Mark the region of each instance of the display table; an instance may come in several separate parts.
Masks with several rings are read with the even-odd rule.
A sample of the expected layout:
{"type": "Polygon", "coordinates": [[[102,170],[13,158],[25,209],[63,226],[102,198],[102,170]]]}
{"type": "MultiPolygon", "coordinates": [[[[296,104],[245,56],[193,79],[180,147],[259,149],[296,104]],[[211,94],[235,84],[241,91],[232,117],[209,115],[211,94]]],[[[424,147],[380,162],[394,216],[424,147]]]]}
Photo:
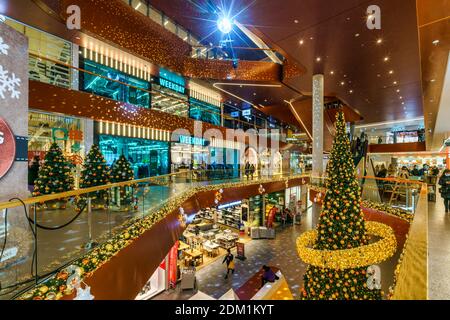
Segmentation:
{"type": "Polygon", "coordinates": [[[182,241],[180,241],[179,244],[178,250],[181,251],[185,250],[190,248],[191,247],[182,241]]]}
{"type": "Polygon", "coordinates": [[[210,254],[214,256],[217,256],[219,253],[219,248],[220,246],[218,244],[208,240],[209,241],[205,241],[203,244],[204,249],[210,254]]]}
{"type": "Polygon", "coordinates": [[[201,261],[201,263],[199,264],[203,264],[203,253],[201,251],[194,249],[189,249],[184,251],[184,254],[191,257],[194,262],[195,263],[199,258],[201,261]]]}
{"type": "Polygon", "coordinates": [[[254,239],[274,239],[275,237],[275,229],[271,228],[263,227],[252,227],[251,230],[251,238],[254,239]]]}
{"type": "Polygon", "coordinates": [[[236,246],[236,242],[239,238],[239,236],[231,233],[225,234],[227,233],[223,233],[216,236],[216,240],[220,247],[224,248],[225,250],[230,249],[236,246]]]}

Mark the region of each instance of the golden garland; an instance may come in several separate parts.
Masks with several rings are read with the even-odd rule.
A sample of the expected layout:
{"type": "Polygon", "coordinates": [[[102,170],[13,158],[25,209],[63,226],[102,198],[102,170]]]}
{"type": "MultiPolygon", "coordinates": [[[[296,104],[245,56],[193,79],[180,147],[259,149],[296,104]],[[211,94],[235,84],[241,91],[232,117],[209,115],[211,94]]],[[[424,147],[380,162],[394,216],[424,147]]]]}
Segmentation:
{"type": "Polygon", "coordinates": [[[356,248],[341,250],[319,250],[311,248],[317,240],[318,235],[317,230],[308,231],[302,234],[297,240],[297,250],[301,259],[307,264],[323,268],[328,268],[338,270],[342,270],[367,266],[379,263],[391,257],[396,251],[397,244],[394,232],[391,227],[378,222],[366,221],[366,229],[368,234],[374,235],[383,238],[374,243],[356,248]]]}

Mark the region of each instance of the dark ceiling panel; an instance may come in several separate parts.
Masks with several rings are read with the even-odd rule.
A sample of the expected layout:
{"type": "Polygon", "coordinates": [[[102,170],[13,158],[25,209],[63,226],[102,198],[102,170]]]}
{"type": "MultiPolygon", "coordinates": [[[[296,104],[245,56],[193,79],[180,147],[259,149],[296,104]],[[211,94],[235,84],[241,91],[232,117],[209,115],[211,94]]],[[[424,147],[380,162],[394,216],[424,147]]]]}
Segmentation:
{"type": "MultiPolygon", "coordinates": [[[[369,1],[353,0],[286,0],[282,3],[271,0],[243,0],[234,2],[234,13],[248,6],[237,18],[240,23],[250,26],[272,47],[279,48],[306,68],[307,74],[285,81],[300,92],[311,92],[312,74],[317,73],[325,73],[325,92],[335,95],[361,113],[366,123],[423,116],[419,48],[417,27],[416,0],[373,0],[369,1]],[[366,10],[369,5],[378,5],[381,9],[382,30],[369,30],[366,25],[366,10]],[[377,44],[378,37],[383,39],[382,44],[377,44]],[[389,56],[389,61],[383,62],[385,56],[389,56]],[[317,57],[321,58],[321,62],[316,62],[317,57]],[[303,39],[303,46],[298,42],[303,39]],[[344,85],[339,84],[344,81],[344,85]]],[[[199,9],[207,1],[195,1],[199,6],[183,0],[152,0],[152,4],[160,9],[199,36],[204,37],[214,31],[215,23],[211,16],[199,9]]],[[[215,42],[214,35],[208,41],[215,42]]],[[[288,94],[284,99],[288,100],[292,97],[288,94]]],[[[209,1],[215,3],[220,1],[209,1]]]]}

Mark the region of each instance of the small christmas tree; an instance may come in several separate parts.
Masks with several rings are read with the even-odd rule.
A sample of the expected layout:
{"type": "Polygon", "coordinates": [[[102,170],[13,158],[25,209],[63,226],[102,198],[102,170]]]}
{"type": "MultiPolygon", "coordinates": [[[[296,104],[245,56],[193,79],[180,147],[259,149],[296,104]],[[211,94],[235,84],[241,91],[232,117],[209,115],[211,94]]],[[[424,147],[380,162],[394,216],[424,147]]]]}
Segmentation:
{"type": "MultiPolygon", "coordinates": [[[[333,146],[327,168],[326,192],[317,228],[318,237],[313,249],[322,250],[343,250],[355,248],[367,245],[369,240],[366,234],[365,220],[361,208],[360,188],[355,173],[355,168],[350,149],[350,143],[346,131],[345,121],[343,113],[339,112],[336,117],[336,133],[333,146]]],[[[367,282],[366,267],[338,270],[313,266],[309,266],[304,277],[304,288],[302,292],[302,299],[381,299],[381,290],[367,288],[367,282]]]]}
{"type": "MultiPolygon", "coordinates": [[[[81,173],[80,188],[87,188],[97,186],[104,185],[110,182],[110,170],[98,146],[94,144],[91,148],[84,161],[83,169],[81,173]]],[[[101,205],[106,205],[108,194],[108,190],[101,190],[94,193],[89,194],[94,204],[101,205]]]]}
{"type": "MultiPolygon", "coordinates": [[[[129,161],[126,159],[124,155],[121,155],[117,161],[113,164],[111,172],[111,182],[115,183],[118,182],[122,182],[132,180],[134,179],[134,172],[129,161]]],[[[136,199],[134,197],[133,190],[133,186],[127,187],[121,187],[117,188],[118,193],[117,195],[117,191],[115,195],[115,200],[116,204],[125,205],[130,205],[136,203],[136,199]]]]}
{"type": "Polygon", "coordinates": [[[45,156],[44,163],[39,170],[38,177],[35,181],[35,186],[33,196],[38,196],[69,191],[74,189],[74,180],[71,171],[70,163],[64,157],[61,149],[56,143],[52,143],[49,150],[45,156]]]}

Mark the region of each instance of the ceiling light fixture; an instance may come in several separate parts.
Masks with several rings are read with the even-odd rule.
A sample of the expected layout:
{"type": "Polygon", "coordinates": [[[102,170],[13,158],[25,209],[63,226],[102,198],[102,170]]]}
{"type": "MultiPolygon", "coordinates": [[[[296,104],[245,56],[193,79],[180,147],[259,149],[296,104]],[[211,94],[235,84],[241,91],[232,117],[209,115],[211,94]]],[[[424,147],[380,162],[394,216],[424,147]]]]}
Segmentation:
{"type": "Polygon", "coordinates": [[[300,22],[298,20],[294,20],[294,23],[298,24],[300,22]]]}
{"type": "Polygon", "coordinates": [[[376,43],[379,44],[380,44],[384,41],[380,38],[379,38],[376,43]]]}
{"type": "Polygon", "coordinates": [[[334,75],[334,71],[330,71],[330,74],[333,75],[334,75]]]}
{"type": "Polygon", "coordinates": [[[232,30],[232,23],[228,17],[223,16],[218,19],[217,24],[218,28],[223,34],[227,34],[231,32],[232,30]]]}
{"type": "Polygon", "coordinates": [[[349,93],[353,93],[353,90],[349,90],[349,93]]]}
{"type": "Polygon", "coordinates": [[[399,93],[400,91],[400,89],[397,89],[396,92],[399,93]]]}
{"type": "Polygon", "coordinates": [[[393,84],[396,85],[397,85],[397,81],[394,81],[393,84]]]}
{"type": "Polygon", "coordinates": [[[138,9],[141,5],[143,3],[139,2],[137,6],[136,5],[135,10],[139,10],[138,9]]]}
{"type": "Polygon", "coordinates": [[[389,61],[389,57],[387,56],[385,57],[384,58],[384,62],[385,62],[389,61]]]}
{"type": "Polygon", "coordinates": [[[302,39],[299,41],[300,45],[303,45],[304,44],[304,40],[302,39]]]}
{"type": "Polygon", "coordinates": [[[438,45],[440,42],[441,41],[437,39],[432,42],[434,45],[438,45]]]}
{"type": "Polygon", "coordinates": [[[435,79],[431,79],[430,82],[435,82],[436,80],[435,79]]]}
{"type": "Polygon", "coordinates": [[[316,62],[320,62],[321,61],[321,57],[317,57],[316,60],[316,62]]]}
{"type": "Polygon", "coordinates": [[[361,34],[357,33],[356,32],[355,37],[359,37],[360,35],[361,34]]]}
{"type": "Polygon", "coordinates": [[[342,85],[340,86],[344,86],[345,84],[345,82],[343,80],[340,84],[342,85]]]}
{"type": "Polygon", "coordinates": [[[389,74],[393,74],[394,72],[395,71],[391,70],[390,69],[389,74]]]}

